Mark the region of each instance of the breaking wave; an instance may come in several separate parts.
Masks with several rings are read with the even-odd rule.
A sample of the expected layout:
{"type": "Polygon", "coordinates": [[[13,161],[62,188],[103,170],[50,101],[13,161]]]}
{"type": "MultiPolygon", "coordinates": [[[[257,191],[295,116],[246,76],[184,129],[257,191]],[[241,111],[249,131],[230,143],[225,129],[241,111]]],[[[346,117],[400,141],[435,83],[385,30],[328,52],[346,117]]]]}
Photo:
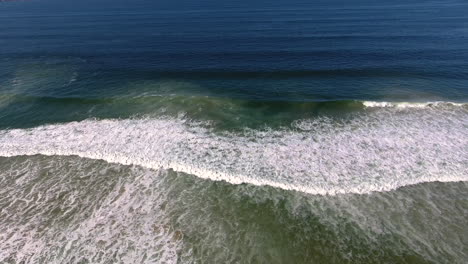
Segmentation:
{"type": "Polygon", "coordinates": [[[404,108],[389,104],[366,102],[366,106],[382,107],[375,111],[367,111],[346,120],[338,121],[324,117],[295,121],[290,128],[254,130],[246,129],[241,132],[215,131],[207,124],[176,118],[164,118],[93,120],[41,126],[30,129],[12,129],[0,131],[0,155],[8,157],[22,155],[74,155],[128,165],[132,164],[157,169],[171,169],[195,175],[201,178],[238,184],[268,185],[272,187],[303,192],[311,194],[331,195],[349,193],[364,193],[393,190],[402,186],[435,181],[447,182],[468,180],[468,110],[451,103],[439,103],[437,108],[427,102],[426,107],[404,108]]]}
{"type": "Polygon", "coordinates": [[[468,105],[468,104],[464,103],[448,102],[441,101],[427,102],[390,102],[380,101],[382,102],[376,101],[364,101],[361,103],[365,106],[363,107],[373,108],[380,107],[378,108],[385,107],[398,108],[402,109],[407,108],[427,108],[431,107],[435,108],[439,107],[467,107],[468,105]]]}

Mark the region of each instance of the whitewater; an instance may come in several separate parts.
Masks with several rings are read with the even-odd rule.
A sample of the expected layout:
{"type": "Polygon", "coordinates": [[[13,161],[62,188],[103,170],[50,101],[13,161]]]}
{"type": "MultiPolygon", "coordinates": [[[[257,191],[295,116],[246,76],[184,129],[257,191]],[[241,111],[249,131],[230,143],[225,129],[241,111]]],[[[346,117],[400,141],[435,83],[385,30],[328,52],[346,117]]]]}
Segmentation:
{"type": "Polygon", "coordinates": [[[330,195],[353,193],[361,194],[376,191],[389,191],[403,186],[427,182],[468,181],[468,111],[464,105],[446,104],[428,104],[424,107],[394,107],[391,103],[371,104],[379,109],[361,113],[345,120],[338,121],[327,117],[296,121],[288,128],[245,129],[241,132],[216,131],[209,124],[178,118],[161,117],[157,118],[119,119],[102,120],[92,119],[76,122],[46,125],[28,129],[10,129],[0,131],[0,155],[7,157],[23,155],[72,155],[127,165],[136,165],[156,169],[169,169],[195,175],[201,178],[238,184],[266,185],[281,189],[298,191],[311,194],[330,195]]]}

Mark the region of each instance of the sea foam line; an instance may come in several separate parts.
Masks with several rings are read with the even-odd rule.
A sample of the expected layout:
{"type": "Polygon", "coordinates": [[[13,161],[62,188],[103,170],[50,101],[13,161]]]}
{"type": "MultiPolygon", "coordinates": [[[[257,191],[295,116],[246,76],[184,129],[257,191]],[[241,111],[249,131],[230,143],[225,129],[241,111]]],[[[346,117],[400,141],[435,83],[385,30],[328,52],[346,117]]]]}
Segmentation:
{"type": "Polygon", "coordinates": [[[372,108],[378,107],[381,108],[389,107],[390,108],[398,108],[402,109],[407,108],[417,108],[440,107],[461,107],[468,106],[468,103],[460,103],[443,101],[423,102],[397,102],[377,101],[363,101],[362,103],[365,107],[372,108]]]}
{"type": "Polygon", "coordinates": [[[448,113],[444,111],[418,112],[401,115],[388,109],[363,115],[339,124],[324,118],[298,122],[295,129],[263,130],[248,130],[239,134],[225,133],[221,135],[199,125],[176,119],[102,120],[89,120],[58,125],[50,125],[27,129],[13,129],[0,132],[0,155],[8,157],[22,155],[73,155],[127,165],[137,165],[155,169],[170,169],[195,175],[201,178],[218,181],[222,180],[234,184],[247,183],[260,186],[266,185],[287,190],[293,190],[311,194],[332,195],[346,193],[364,193],[393,190],[402,186],[433,181],[448,182],[468,180],[468,133],[464,124],[468,123],[468,115],[466,111],[448,113]]]}

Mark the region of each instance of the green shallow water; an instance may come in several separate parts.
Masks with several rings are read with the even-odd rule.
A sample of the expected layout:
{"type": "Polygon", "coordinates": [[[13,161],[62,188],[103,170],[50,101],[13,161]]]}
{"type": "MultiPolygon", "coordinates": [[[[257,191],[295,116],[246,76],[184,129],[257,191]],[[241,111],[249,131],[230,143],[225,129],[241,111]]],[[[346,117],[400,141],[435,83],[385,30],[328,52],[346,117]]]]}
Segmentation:
{"type": "Polygon", "coordinates": [[[0,240],[3,248],[0,259],[4,263],[28,262],[41,263],[89,263],[173,261],[188,263],[429,263],[462,263],[467,256],[466,212],[468,208],[468,201],[465,194],[468,190],[467,183],[428,183],[405,187],[389,192],[360,195],[317,196],[246,184],[238,185],[209,181],[170,170],[151,170],[133,166],[125,166],[75,157],[48,157],[40,156],[0,158],[1,175],[0,186],[0,240]]]}
{"type": "Polygon", "coordinates": [[[178,117],[201,121],[208,121],[222,129],[258,128],[264,126],[275,127],[288,126],[292,121],[325,115],[338,117],[347,112],[357,112],[365,108],[362,102],[350,100],[338,101],[325,101],[321,102],[313,101],[244,100],[240,99],[222,98],[198,95],[147,95],[143,94],[138,96],[123,96],[107,98],[100,98],[46,97],[7,95],[0,96],[0,108],[3,104],[5,118],[1,123],[3,127],[28,127],[46,123],[54,123],[81,120],[89,118],[102,118],[161,117],[161,116],[178,117]],[[30,120],[36,116],[39,117],[34,121],[30,120]],[[12,115],[18,118],[11,119],[12,115]]]}
{"type": "MultiPolygon", "coordinates": [[[[6,128],[23,127],[31,127],[47,123],[61,123],[73,121],[78,121],[90,118],[106,119],[113,118],[135,118],[150,117],[154,118],[163,117],[183,118],[192,120],[209,122],[220,129],[229,130],[236,130],[248,128],[276,128],[290,126],[294,121],[322,117],[332,118],[340,120],[366,113],[374,110],[367,104],[374,104],[379,102],[356,100],[326,100],[322,101],[296,100],[250,100],[199,95],[157,94],[153,95],[138,91],[142,94],[120,96],[104,98],[94,97],[89,98],[71,97],[50,97],[8,94],[0,94],[0,109],[3,109],[3,113],[0,117],[0,127],[6,128]]],[[[452,102],[423,102],[412,101],[408,102],[389,102],[393,108],[420,108],[424,106],[457,110],[468,110],[468,104],[452,102]]]]}
{"type": "Polygon", "coordinates": [[[6,59],[0,62],[4,74],[0,76],[0,128],[32,127],[50,123],[60,123],[95,118],[99,119],[170,116],[210,122],[222,129],[234,129],[288,126],[296,120],[325,116],[339,119],[367,109],[363,103],[367,101],[408,102],[426,103],[439,101],[465,103],[464,93],[452,87],[463,86],[463,80],[452,79],[452,84],[443,79],[439,80],[431,80],[424,76],[407,77],[405,69],[386,76],[387,70],[354,70],[306,71],[298,76],[287,71],[283,74],[279,71],[269,72],[247,72],[225,71],[220,72],[188,71],[165,72],[137,69],[95,69],[85,60],[72,57],[47,57],[6,59]],[[431,91],[432,87],[443,91],[431,91]]]}

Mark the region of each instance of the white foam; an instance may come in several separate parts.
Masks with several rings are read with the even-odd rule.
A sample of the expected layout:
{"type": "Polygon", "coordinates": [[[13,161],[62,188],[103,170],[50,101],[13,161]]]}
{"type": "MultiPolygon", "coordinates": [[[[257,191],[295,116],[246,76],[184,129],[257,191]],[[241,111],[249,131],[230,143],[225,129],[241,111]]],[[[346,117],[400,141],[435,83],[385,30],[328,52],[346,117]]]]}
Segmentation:
{"type": "Polygon", "coordinates": [[[171,225],[162,205],[166,200],[166,193],[159,180],[164,172],[156,173],[140,168],[128,168],[124,178],[121,177],[119,166],[93,163],[74,159],[37,159],[31,158],[32,162],[13,162],[10,168],[0,175],[0,193],[2,209],[0,213],[0,263],[10,262],[17,263],[75,263],[79,262],[100,263],[118,262],[125,263],[178,263],[178,251],[182,245],[182,234],[171,225]],[[11,179],[16,179],[15,184],[11,184],[11,179]],[[90,175],[99,175],[99,177],[86,177],[90,175]],[[48,172],[45,177],[44,168],[48,172]]]}
{"type": "Polygon", "coordinates": [[[426,102],[391,102],[379,101],[381,102],[375,101],[364,101],[362,102],[365,107],[374,108],[378,107],[381,108],[389,107],[390,108],[397,108],[401,109],[408,108],[426,108],[430,107],[451,106],[461,107],[464,106],[468,106],[468,104],[464,103],[446,102],[442,101],[426,102]]]}
{"type": "Polygon", "coordinates": [[[31,129],[16,129],[0,131],[0,156],[30,155],[72,155],[129,165],[133,164],[156,169],[161,168],[172,169],[216,181],[222,180],[234,184],[247,183],[257,185],[267,185],[278,188],[314,194],[366,193],[374,191],[388,191],[402,186],[426,182],[440,181],[445,182],[468,180],[468,111],[464,108],[454,111],[440,109],[428,111],[422,110],[402,113],[391,108],[386,108],[358,116],[344,123],[336,123],[325,118],[296,122],[295,129],[267,130],[247,130],[242,133],[224,133],[220,135],[201,125],[178,119],[89,120],[64,124],[43,126],[31,129]]]}

